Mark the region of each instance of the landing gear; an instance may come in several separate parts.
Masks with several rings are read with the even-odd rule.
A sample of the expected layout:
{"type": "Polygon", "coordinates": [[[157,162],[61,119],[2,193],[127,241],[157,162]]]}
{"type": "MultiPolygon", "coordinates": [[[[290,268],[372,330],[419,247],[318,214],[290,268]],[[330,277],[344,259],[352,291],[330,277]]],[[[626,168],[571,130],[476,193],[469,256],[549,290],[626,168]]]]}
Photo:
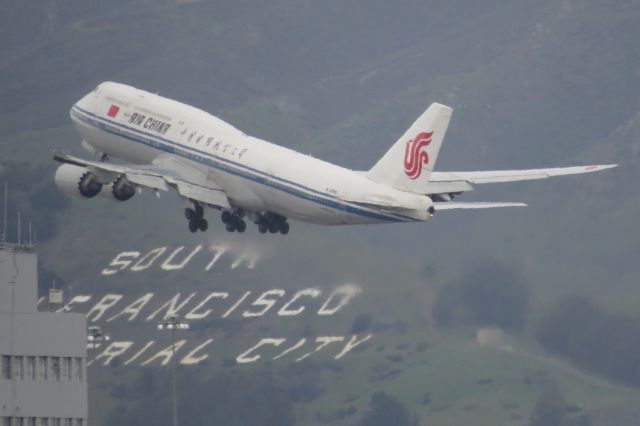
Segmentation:
{"type": "Polygon", "coordinates": [[[184,212],[185,217],[188,221],[188,228],[191,233],[195,233],[199,230],[205,232],[208,228],[208,221],[203,217],[204,213],[204,210],[200,204],[194,202],[194,208],[186,208],[184,212]]]}
{"type": "Polygon", "coordinates": [[[243,220],[244,214],[241,210],[237,210],[232,212],[226,210],[222,212],[221,217],[222,222],[226,225],[225,228],[228,232],[232,232],[236,231],[241,233],[245,232],[246,228],[246,222],[243,220]]]}
{"type": "Polygon", "coordinates": [[[268,212],[263,214],[259,214],[254,222],[258,225],[258,231],[263,234],[267,232],[274,234],[279,232],[283,235],[288,234],[290,227],[287,222],[287,218],[281,215],[272,212],[268,212]]]}
{"type": "Polygon", "coordinates": [[[290,226],[287,222],[283,222],[281,225],[280,229],[280,233],[283,235],[287,235],[289,232],[290,226]]]}
{"type": "Polygon", "coordinates": [[[266,223],[262,222],[261,222],[259,223],[258,224],[258,231],[262,234],[266,233],[268,229],[268,225],[266,223]]]}

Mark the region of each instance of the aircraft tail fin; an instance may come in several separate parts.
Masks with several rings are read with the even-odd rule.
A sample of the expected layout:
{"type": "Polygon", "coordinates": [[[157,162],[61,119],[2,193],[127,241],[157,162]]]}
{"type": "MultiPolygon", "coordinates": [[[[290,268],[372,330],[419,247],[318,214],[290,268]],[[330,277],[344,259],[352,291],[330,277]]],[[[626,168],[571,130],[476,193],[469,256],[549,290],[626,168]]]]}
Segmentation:
{"type": "Polygon", "coordinates": [[[378,162],[365,175],[370,179],[379,183],[388,185],[401,190],[422,194],[426,193],[430,175],[434,167],[453,111],[450,107],[437,103],[433,103],[396,142],[378,162]]]}

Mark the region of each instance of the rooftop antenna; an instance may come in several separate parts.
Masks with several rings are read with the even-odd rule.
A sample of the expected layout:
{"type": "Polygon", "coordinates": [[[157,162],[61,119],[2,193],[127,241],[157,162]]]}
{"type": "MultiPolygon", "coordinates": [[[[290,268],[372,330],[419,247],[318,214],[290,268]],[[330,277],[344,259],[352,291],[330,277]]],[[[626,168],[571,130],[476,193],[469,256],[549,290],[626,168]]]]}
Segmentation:
{"type": "Polygon", "coordinates": [[[21,214],[18,210],[17,215],[17,238],[18,236],[17,242],[18,246],[21,245],[21,214]]]}
{"type": "Polygon", "coordinates": [[[29,246],[33,246],[34,245],[33,242],[32,224],[29,220],[28,225],[28,230],[29,242],[29,246]]]}
{"type": "Polygon", "coordinates": [[[4,206],[3,223],[2,242],[6,242],[7,230],[7,222],[8,200],[8,183],[9,182],[5,181],[4,190],[4,206]]]}

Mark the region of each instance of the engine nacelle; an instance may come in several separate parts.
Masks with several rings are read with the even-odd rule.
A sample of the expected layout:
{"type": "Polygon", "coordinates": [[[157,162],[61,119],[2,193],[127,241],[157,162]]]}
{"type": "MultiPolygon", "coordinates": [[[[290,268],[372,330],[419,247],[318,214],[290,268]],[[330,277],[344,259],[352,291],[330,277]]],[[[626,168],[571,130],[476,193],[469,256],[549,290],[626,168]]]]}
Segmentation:
{"type": "Polygon", "coordinates": [[[135,195],[136,191],[135,187],[127,180],[125,176],[121,176],[115,180],[111,186],[111,191],[114,199],[121,201],[125,201],[131,198],[135,195]]]}
{"type": "Polygon", "coordinates": [[[125,176],[122,175],[110,183],[104,185],[102,191],[100,192],[100,196],[110,200],[125,201],[131,198],[135,195],[136,191],[136,187],[127,180],[125,176]]]}
{"type": "Polygon", "coordinates": [[[72,197],[81,199],[94,197],[101,191],[103,186],[94,173],[83,167],[70,164],[62,164],[56,171],[54,180],[58,189],[67,195],[72,197]]]}

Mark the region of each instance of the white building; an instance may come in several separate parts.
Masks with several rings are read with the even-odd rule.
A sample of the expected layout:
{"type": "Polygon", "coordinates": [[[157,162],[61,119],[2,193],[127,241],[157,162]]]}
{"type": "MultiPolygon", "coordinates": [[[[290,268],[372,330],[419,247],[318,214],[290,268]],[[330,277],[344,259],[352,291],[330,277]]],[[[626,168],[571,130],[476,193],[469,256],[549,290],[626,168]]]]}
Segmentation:
{"type": "Polygon", "coordinates": [[[31,246],[8,244],[0,240],[0,426],[86,426],[87,420],[86,321],[84,314],[37,312],[37,257],[31,246]]]}

